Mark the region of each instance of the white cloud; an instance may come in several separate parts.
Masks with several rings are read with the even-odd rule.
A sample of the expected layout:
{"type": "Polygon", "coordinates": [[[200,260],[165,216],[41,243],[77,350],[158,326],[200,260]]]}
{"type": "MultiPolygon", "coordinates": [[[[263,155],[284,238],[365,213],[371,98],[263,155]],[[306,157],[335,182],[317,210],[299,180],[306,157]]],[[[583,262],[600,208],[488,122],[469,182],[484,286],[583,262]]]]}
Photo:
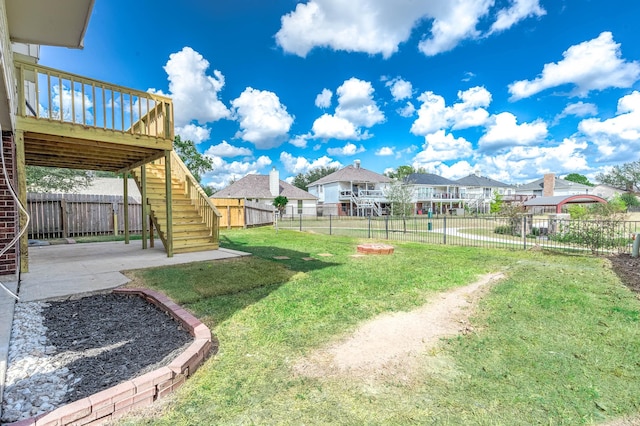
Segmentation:
{"type": "Polygon", "coordinates": [[[393,79],[386,82],[385,86],[390,88],[391,93],[395,101],[400,101],[412,97],[413,93],[413,87],[411,83],[399,77],[393,79]]]}
{"type": "Polygon", "coordinates": [[[494,179],[509,182],[520,182],[539,178],[544,173],[553,172],[558,175],[575,172],[584,172],[590,170],[586,157],[587,142],[578,140],[574,138],[566,138],[560,144],[541,147],[527,147],[519,146],[513,147],[497,155],[486,155],[479,157],[477,167],[494,179]]]}
{"type": "Polygon", "coordinates": [[[308,141],[310,138],[310,134],[305,134],[307,135],[298,135],[293,138],[289,141],[290,144],[296,147],[301,148],[303,149],[307,147],[308,141]]]}
{"type": "Polygon", "coordinates": [[[223,141],[219,144],[210,146],[205,152],[205,155],[211,156],[226,157],[248,156],[252,155],[252,151],[250,149],[242,147],[237,147],[230,144],[226,141],[223,141]]]}
{"type": "Polygon", "coordinates": [[[213,171],[206,173],[203,177],[203,183],[217,189],[221,189],[229,185],[230,181],[239,179],[249,174],[257,174],[266,167],[272,164],[271,158],[264,156],[260,156],[257,160],[252,162],[240,161],[226,162],[219,156],[209,156],[213,162],[213,171]]]}
{"type": "Polygon", "coordinates": [[[416,135],[424,135],[436,132],[441,129],[449,127],[447,122],[445,101],[443,97],[430,91],[426,91],[417,98],[422,103],[418,111],[418,117],[414,122],[410,131],[416,135]]]}
{"type": "Polygon", "coordinates": [[[598,114],[598,109],[596,104],[590,103],[583,103],[581,100],[580,102],[568,104],[564,109],[561,114],[567,116],[571,115],[579,117],[594,116],[598,114]]]}
{"type": "Polygon", "coordinates": [[[286,139],[294,119],[287,111],[285,106],[281,104],[279,99],[275,93],[268,91],[261,91],[248,87],[240,96],[231,102],[240,124],[240,130],[236,136],[253,143],[259,149],[267,149],[277,147],[286,139]]]}
{"type": "Polygon", "coordinates": [[[451,134],[447,134],[443,129],[436,132],[425,136],[425,143],[422,151],[417,154],[414,158],[414,163],[426,164],[430,164],[447,161],[455,159],[469,157],[472,153],[472,144],[462,137],[456,138],[451,134]]]}
{"type": "MultiPolygon", "coordinates": [[[[295,10],[281,18],[281,27],[275,36],[277,44],[285,51],[304,57],[315,47],[327,47],[335,50],[380,54],[387,59],[399,50],[399,45],[408,40],[414,30],[424,25],[430,25],[428,35],[423,36],[418,48],[425,54],[430,56],[453,49],[463,40],[481,36],[476,27],[479,21],[489,15],[495,0],[435,0],[425,1],[403,0],[352,0],[348,2],[336,0],[310,0],[305,3],[298,3],[295,10]]],[[[515,0],[511,8],[498,11],[494,31],[506,29],[523,19],[532,16],[541,16],[544,12],[535,0],[515,0]]]]}
{"type": "MultiPolygon", "coordinates": [[[[175,125],[180,128],[194,120],[201,124],[231,117],[229,109],[218,99],[218,94],[226,83],[223,74],[215,69],[212,76],[205,74],[209,66],[209,62],[200,54],[189,47],[184,47],[181,51],[171,54],[164,68],[167,73],[169,82],[169,95],[173,100],[175,125]]],[[[151,92],[163,93],[152,89],[151,92]]]]}
{"type": "Polygon", "coordinates": [[[326,150],[329,155],[340,156],[350,156],[367,151],[361,144],[359,147],[352,143],[347,143],[346,145],[340,148],[330,148],[326,150]]]}
{"type": "Polygon", "coordinates": [[[328,114],[323,114],[322,116],[315,120],[312,127],[312,131],[314,138],[325,139],[354,140],[358,140],[363,138],[363,136],[349,120],[328,114]]]}
{"type": "Polygon", "coordinates": [[[537,142],[545,138],[548,134],[547,125],[543,121],[537,120],[531,123],[527,123],[517,124],[517,119],[512,113],[504,112],[497,115],[493,116],[493,122],[488,126],[487,131],[479,140],[479,147],[484,150],[493,150],[505,147],[511,145],[529,145],[537,142]]]}
{"type": "Polygon", "coordinates": [[[488,14],[490,6],[493,6],[493,0],[461,0],[454,2],[446,0],[435,2],[434,6],[440,9],[436,15],[431,28],[431,37],[420,42],[418,47],[421,52],[428,56],[432,56],[442,52],[445,52],[453,49],[462,41],[468,38],[475,38],[480,36],[479,31],[475,28],[481,18],[488,14]]]}
{"type": "Polygon", "coordinates": [[[343,83],[337,90],[338,100],[338,105],[336,109],[335,116],[341,118],[347,119],[357,127],[371,127],[385,120],[384,115],[377,105],[373,97],[374,90],[370,82],[361,80],[356,78],[351,78],[343,83]]]}
{"type": "Polygon", "coordinates": [[[394,148],[385,146],[378,149],[375,153],[376,156],[392,156],[395,154],[394,149],[394,148]]]}
{"type": "Polygon", "coordinates": [[[418,117],[414,122],[411,128],[411,133],[418,135],[425,136],[442,129],[461,129],[485,125],[489,117],[489,113],[483,108],[488,106],[492,99],[491,93],[483,87],[477,86],[464,91],[459,91],[458,96],[459,102],[450,107],[446,106],[444,98],[430,91],[424,92],[418,99],[422,103],[418,111],[418,117]]]}
{"type": "Polygon", "coordinates": [[[319,167],[342,167],[341,163],[326,156],[321,157],[312,161],[310,161],[303,157],[295,157],[289,153],[283,151],[280,156],[280,161],[284,166],[286,171],[295,175],[301,173],[305,173],[312,169],[319,167]]]}
{"type": "Polygon", "coordinates": [[[450,166],[446,164],[441,164],[434,166],[434,172],[448,179],[455,180],[469,175],[474,172],[474,169],[467,161],[463,160],[455,163],[450,166]]]}
{"type": "Polygon", "coordinates": [[[194,124],[188,124],[181,127],[175,127],[175,133],[180,136],[184,140],[190,140],[197,144],[201,142],[209,139],[210,135],[210,129],[203,126],[199,126],[194,124]]]}
{"type": "Polygon", "coordinates": [[[539,0],[513,0],[511,7],[503,9],[498,12],[496,20],[493,24],[489,32],[490,34],[492,33],[506,30],[510,28],[518,22],[529,17],[539,17],[543,16],[547,13],[539,4],[539,0]]]}
{"type": "Polygon", "coordinates": [[[312,137],[318,139],[361,140],[372,137],[367,131],[362,129],[364,127],[368,128],[385,120],[384,115],[377,105],[373,97],[374,90],[370,82],[365,81],[354,78],[347,80],[337,89],[338,103],[334,115],[325,113],[314,122],[312,128],[312,137]]]}
{"type": "Polygon", "coordinates": [[[352,0],[347,3],[334,0],[312,0],[305,3],[299,3],[294,11],[281,18],[281,28],[276,35],[276,41],[285,51],[304,57],[315,47],[329,47],[335,50],[381,54],[386,58],[397,52],[399,44],[408,39],[415,24],[426,12],[427,7],[426,2],[413,2],[406,0],[391,2],[380,0],[352,0]]]}
{"type": "Polygon", "coordinates": [[[408,101],[405,106],[397,110],[398,114],[403,117],[407,118],[412,116],[414,115],[416,110],[415,107],[412,102],[408,101]]]}
{"type": "Polygon", "coordinates": [[[320,108],[329,108],[331,105],[331,101],[333,96],[333,92],[330,90],[325,88],[321,93],[317,95],[315,101],[315,105],[320,108]]]}
{"type": "Polygon", "coordinates": [[[640,77],[640,65],[638,61],[628,62],[622,59],[620,44],[614,42],[611,32],[602,32],[597,38],[572,46],[563,53],[563,59],[559,62],[545,64],[542,72],[535,80],[526,80],[516,81],[508,86],[513,100],[526,98],[547,89],[567,84],[575,86],[571,94],[573,96],[586,97],[590,91],[607,89],[611,87],[620,88],[630,88],[640,77]]]}
{"type": "Polygon", "coordinates": [[[640,92],[635,91],[619,99],[615,117],[607,119],[591,118],[581,121],[579,125],[579,130],[597,145],[599,151],[602,156],[601,160],[626,160],[631,157],[636,158],[639,150],[640,152],[640,92]]]}
{"type": "Polygon", "coordinates": [[[581,117],[594,116],[598,114],[598,108],[596,104],[590,103],[586,103],[579,101],[580,102],[572,103],[568,104],[563,110],[563,111],[554,118],[553,125],[557,124],[562,118],[570,116],[581,117]]]}

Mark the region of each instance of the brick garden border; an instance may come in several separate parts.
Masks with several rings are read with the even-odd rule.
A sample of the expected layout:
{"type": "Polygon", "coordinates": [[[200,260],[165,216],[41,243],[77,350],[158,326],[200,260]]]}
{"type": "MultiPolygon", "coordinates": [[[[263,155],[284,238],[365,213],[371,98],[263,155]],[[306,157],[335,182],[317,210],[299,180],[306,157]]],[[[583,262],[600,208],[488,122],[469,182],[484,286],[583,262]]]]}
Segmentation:
{"type": "Polygon", "coordinates": [[[195,317],[163,294],[151,289],[114,289],[113,293],[139,296],[166,312],[185,328],[195,338],[191,345],[168,365],[66,405],[38,416],[9,424],[7,426],[34,426],[97,425],[122,417],[132,410],[151,405],[154,401],[171,393],[182,385],[188,377],[192,375],[212,351],[216,353],[218,349],[218,341],[213,341],[209,328],[195,317]]]}

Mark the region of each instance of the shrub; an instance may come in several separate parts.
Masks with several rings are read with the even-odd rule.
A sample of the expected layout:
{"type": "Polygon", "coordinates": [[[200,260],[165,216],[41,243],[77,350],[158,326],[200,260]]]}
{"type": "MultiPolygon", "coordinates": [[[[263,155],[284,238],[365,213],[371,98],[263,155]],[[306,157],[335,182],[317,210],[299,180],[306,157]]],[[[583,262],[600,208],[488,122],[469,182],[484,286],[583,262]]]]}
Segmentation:
{"type": "Polygon", "coordinates": [[[495,226],[494,233],[499,234],[508,235],[512,235],[514,234],[512,226],[508,225],[500,225],[496,227],[495,226]]]}

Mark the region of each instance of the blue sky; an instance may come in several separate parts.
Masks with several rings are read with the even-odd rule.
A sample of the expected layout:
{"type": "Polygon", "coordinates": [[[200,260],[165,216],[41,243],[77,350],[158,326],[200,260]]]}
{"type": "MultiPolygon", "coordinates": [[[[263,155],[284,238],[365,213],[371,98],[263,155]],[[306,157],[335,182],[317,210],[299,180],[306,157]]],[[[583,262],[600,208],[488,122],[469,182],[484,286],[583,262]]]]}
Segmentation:
{"type": "Polygon", "coordinates": [[[509,183],[527,182],[551,171],[561,176],[575,171],[591,178],[613,165],[640,159],[640,48],[637,18],[640,14],[640,2],[625,0],[352,0],[270,1],[258,0],[169,2],[165,0],[147,1],[97,0],[88,27],[83,50],[43,47],[40,63],[135,89],[158,91],[174,98],[177,133],[197,143],[199,151],[212,158],[216,169],[204,177],[203,182],[218,188],[249,173],[266,173],[275,166],[283,179],[319,166],[345,166],[359,158],[365,168],[378,172],[408,164],[454,179],[475,172],[509,183]]]}

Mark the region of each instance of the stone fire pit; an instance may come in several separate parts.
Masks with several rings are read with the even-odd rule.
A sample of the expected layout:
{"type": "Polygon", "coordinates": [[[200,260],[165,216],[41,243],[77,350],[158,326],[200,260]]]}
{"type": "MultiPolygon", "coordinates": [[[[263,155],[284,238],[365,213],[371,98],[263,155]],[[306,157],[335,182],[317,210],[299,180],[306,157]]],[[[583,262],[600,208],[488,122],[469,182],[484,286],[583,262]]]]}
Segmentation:
{"type": "Polygon", "coordinates": [[[369,244],[362,244],[357,246],[357,252],[364,254],[382,254],[386,255],[394,253],[394,247],[386,244],[381,244],[371,243],[369,244]]]}

